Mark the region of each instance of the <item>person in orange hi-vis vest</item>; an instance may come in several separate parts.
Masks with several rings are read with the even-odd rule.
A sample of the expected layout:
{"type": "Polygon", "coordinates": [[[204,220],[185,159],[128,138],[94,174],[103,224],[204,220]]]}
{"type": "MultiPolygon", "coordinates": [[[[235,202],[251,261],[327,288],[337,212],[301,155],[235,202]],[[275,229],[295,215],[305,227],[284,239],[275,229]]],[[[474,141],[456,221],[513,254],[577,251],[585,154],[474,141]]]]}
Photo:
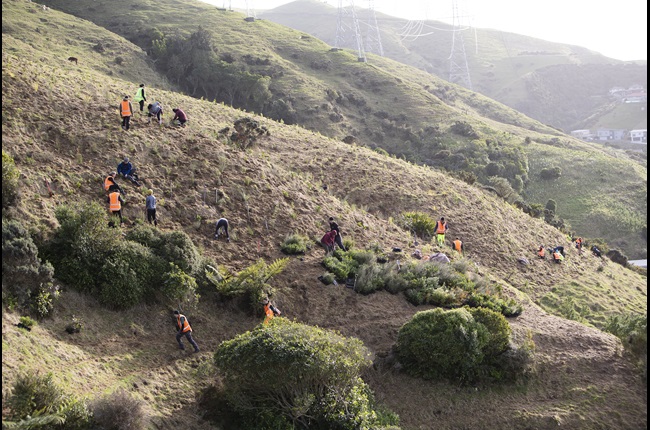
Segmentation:
{"type": "Polygon", "coordinates": [[[177,330],[176,339],[178,343],[181,350],[184,350],[185,348],[182,341],[182,337],[185,336],[188,341],[194,348],[194,353],[199,353],[199,348],[197,344],[194,340],[192,336],[192,330],[189,322],[186,317],[177,310],[174,310],[174,315],[176,319],[176,326],[177,330]]]}
{"type": "Polygon", "coordinates": [[[277,314],[278,317],[281,313],[281,311],[274,306],[269,300],[267,297],[260,302],[264,305],[264,311],[265,315],[264,324],[268,324],[277,314]]]}
{"type": "Polygon", "coordinates": [[[542,259],[545,259],[545,250],[544,245],[540,245],[540,246],[537,252],[538,257],[542,259]]]}
{"type": "Polygon", "coordinates": [[[575,242],[576,243],[576,247],[578,250],[578,255],[581,255],[582,253],[582,245],[583,241],[581,237],[578,237],[575,242]]]}
{"type": "Polygon", "coordinates": [[[125,202],[118,190],[114,190],[110,192],[107,198],[107,201],[109,205],[109,212],[115,216],[119,216],[120,221],[120,225],[123,223],[122,212],[121,210],[122,206],[125,202]]]}
{"type": "Polygon", "coordinates": [[[443,246],[445,241],[445,234],[447,231],[448,227],[444,217],[441,217],[436,223],[436,229],[435,231],[437,239],[437,242],[439,246],[443,246]]]}
{"type": "Polygon", "coordinates": [[[454,250],[462,254],[463,250],[463,243],[457,236],[456,239],[452,242],[454,250]]]}
{"type": "Polygon", "coordinates": [[[133,109],[128,95],[125,95],[120,105],[120,115],[122,119],[122,128],[127,131],[129,130],[130,126],[130,120],[133,113],[133,109]]]}

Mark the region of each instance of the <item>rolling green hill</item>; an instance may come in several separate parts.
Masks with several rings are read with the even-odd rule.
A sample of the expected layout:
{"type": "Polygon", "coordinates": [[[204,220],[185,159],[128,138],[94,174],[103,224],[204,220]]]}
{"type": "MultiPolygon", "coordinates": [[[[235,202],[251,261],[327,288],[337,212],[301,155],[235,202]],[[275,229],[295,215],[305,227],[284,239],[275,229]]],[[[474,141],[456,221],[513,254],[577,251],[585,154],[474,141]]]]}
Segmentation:
{"type": "MultiPolygon", "coordinates": [[[[455,179],[445,172],[411,162],[298,125],[288,125],[222,104],[183,95],[152,70],[137,47],[92,23],[21,0],[3,0],[3,27],[6,31],[3,35],[3,150],[13,157],[20,174],[18,204],[3,211],[4,219],[21,220],[38,243],[50,238],[57,223],[53,213],[63,203],[78,208],[105,201],[102,179],[127,154],[135,164],[146,187],[156,190],[162,232],[184,231],[207,257],[236,272],[262,258],[268,262],[281,258],[280,242],[296,232],[317,240],[326,229],[328,216],[336,216],[346,236],[359,249],[375,245],[390,254],[395,246],[405,250],[396,257],[406,260],[416,247],[413,236],[396,221],[403,212],[422,211],[435,218],[445,216],[450,224],[450,235],[462,237],[467,247],[467,266],[490,285],[523,304],[523,314],[510,320],[516,342],[531,336],[536,348],[534,376],[522,386],[462,386],[440,381],[425,381],[406,376],[388,362],[399,329],[416,312],[433,306],[414,306],[401,295],[384,291],[363,295],[341,285],[324,286],[317,278],[323,273],[321,249],[314,248],[299,257],[291,257],[287,269],[273,281],[283,316],[361,339],[372,353],[376,363],[363,375],[379,402],[400,415],[400,428],[542,428],[644,428],[647,424],[647,387],[637,367],[623,354],[620,340],[600,330],[609,316],[646,313],[647,277],[607,260],[575,252],[565,234],[540,220],[532,218],[483,188],[455,179]],[[145,117],[136,115],[131,131],[122,131],[116,107],[123,95],[133,93],[145,76],[150,98],[164,102],[166,120],[170,119],[169,107],[181,106],[190,116],[189,126],[183,129],[147,124],[145,117]],[[242,117],[252,117],[270,131],[245,149],[221,132],[242,117]],[[565,245],[568,257],[561,266],[534,258],[539,243],[565,245]],[[213,240],[214,222],[224,215],[232,224],[231,243],[213,240]],[[113,53],[104,55],[93,48],[100,40],[104,46],[119,46],[125,73],[114,72],[113,53]],[[65,60],[72,52],[80,59],[77,66],[65,60]],[[73,30],[78,31],[70,42],[60,43],[73,30]],[[516,261],[524,256],[530,264],[516,261]]],[[[205,408],[204,397],[222,381],[211,356],[220,343],[255,327],[261,319],[234,303],[207,293],[190,315],[202,353],[190,357],[177,349],[167,307],[154,302],[118,312],[101,307],[95,297],[77,292],[64,283],[52,317],[40,321],[30,332],[16,326],[22,313],[3,300],[3,401],[20,373],[30,371],[52,372],[58,385],[91,400],[122,387],[144,403],[152,428],[222,428],[207,419],[220,413],[205,408]],[[84,322],[81,332],[70,336],[64,329],[73,318],[84,322]]],[[[510,110],[497,110],[541,130],[521,132],[517,127],[459,112],[473,109],[469,104],[447,105],[427,93],[412,96],[437,102],[436,115],[460,115],[487,136],[508,131],[519,138],[531,135],[530,149],[550,159],[568,151],[575,158],[587,153],[595,167],[613,165],[610,181],[617,177],[632,182],[645,172],[617,151],[599,150],[558,134],[510,110]]],[[[127,184],[126,233],[144,222],[144,191],[127,184]]],[[[405,87],[418,86],[419,75],[412,81],[394,77],[404,66],[388,61],[380,75],[405,87]]],[[[305,92],[320,82],[292,63],[273,58],[304,81],[305,92]]],[[[375,77],[345,54],[341,65],[360,67],[357,79],[375,77]]],[[[291,38],[279,50],[291,58],[290,45],[304,39],[291,38]]],[[[283,39],[265,39],[277,49],[283,39]]],[[[434,248],[419,237],[419,248],[434,248]]],[[[329,80],[348,85],[342,75],[329,80]]],[[[485,110],[494,105],[480,98],[485,110]]],[[[291,80],[277,84],[291,88],[291,80]]]]}
{"type": "MultiPolygon", "coordinates": [[[[643,85],[647,90],[647,64],[640,62],[624,62],[606,57],[582,47],[550,42],[526,36],[489,29],[476,28],[462,32],[473,90],[511,107],[537,120],[568,132],[576,129],[587,128],[585,120],[609,103],[608,90],[616,86],[626,88],[635,84],[643,85]]],[[[435,21],[407,21],[376,12],[384,56],[429,72],[443,79],[449,79],[449,58],[452,46],[450,25],[435,21]]],[[[337,8],[312,0],[299,0],[259,13],[261,17],[313,35],[334,46],[337,26],[337,8]]],[[[613,121],[605,124],[605,128],[624,128],[625,122],[613,121]]],[[[363,23],[367,20],[367,10],[360,8],[356,14],[363,23]]],[[[347,38],[343,47],[356,50],[356,42],[347,38]]]]}

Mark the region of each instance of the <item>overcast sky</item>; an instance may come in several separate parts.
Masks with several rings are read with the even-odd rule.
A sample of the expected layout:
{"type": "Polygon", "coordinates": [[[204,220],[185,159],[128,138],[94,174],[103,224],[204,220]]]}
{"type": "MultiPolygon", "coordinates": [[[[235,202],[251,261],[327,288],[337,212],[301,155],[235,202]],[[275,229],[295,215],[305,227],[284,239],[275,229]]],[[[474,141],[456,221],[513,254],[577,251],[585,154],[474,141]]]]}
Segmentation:
{"type": "MultiPolygon", "coordinates": [[[[480,28],[490,28],[534,37],[549,41],[581,46],[618,60],[647,60],[647,0],[539,0],[535,1],[521,0],[457,0],[458,12],[469,25],[480,28]]],[[[452,0],[374,0],[375,10],[390,15],[406,19],[417,20],[427,19],[452,22],[452,0]]],[[[229,7],[246,10],[247,6],[257,13],[264,9],[270,9],[294,0],[202,0],[220,7],[229,7]]],[[[366,8],[374,1],[368,0],[354,0],[355,6],[366,8]]],[[[318,0],[336,7],[339,0],[318,0]]],[[[343,5],[349,5],[351,0],[343,0],[343,5]]]]}

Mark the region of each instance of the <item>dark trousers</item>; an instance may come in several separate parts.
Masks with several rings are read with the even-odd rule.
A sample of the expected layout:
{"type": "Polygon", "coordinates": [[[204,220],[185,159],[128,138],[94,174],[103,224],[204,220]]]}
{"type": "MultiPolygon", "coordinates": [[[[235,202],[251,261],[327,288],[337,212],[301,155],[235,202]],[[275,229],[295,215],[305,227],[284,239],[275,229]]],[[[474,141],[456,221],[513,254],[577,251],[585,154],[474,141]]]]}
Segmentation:
{"type": "Polygon", "coordinates": [[[184,333],[180,331],[178,331],[176,335],[176,339],[179,345],[180,349],[184,350],[185,348],[182,341],[182,337],[185,336],[189,343],[193,346],[195,351],[196,351],[200,350],[197,344],[192,337],[191,331],[188,331],[184,333]]]}
{"type": "Polygon", "coordinates": [[[341,249],[344,251],[347,251],[344,245],[343,244],[342,239],[340,234],[337,234],[335,238],[335,241],[336,243],[339,247],[341,249]]]}
{"type": "Polygon", "coordinates": [[[150,224],[152,223],[156,226],[157,226],[156,211],[155,207],[154,209],[147,209],[147,219],[150,224]]]}
{"type": "Polygon", "coordinates": [[[219,230],[222,228],[224,231],[226,238],[229,239],[228,226],[228,222],[224,220],[220,220],[216,225],[216,229],[215,234],[219,235],[219,230]]]}
{"type": "Polygon", "coordinates": [[[124,116],[126,117],[122,117],[122,126],[125,130],[129,130],[131,116],[124,116]]]}
{"type": "Polygon", "coordinates": [[[117,211],[111,211],[111,213],[115,216],[119,216],[120,222],[121,225],[123,222],[122,216],[122,212],[121,209],[117,211]]]}
{"type": "Polygon", "coordinates": [[[145,101],[143,100],[141,100],[139,101],[140,111],[143,112],[144,106],[145,101]]]}

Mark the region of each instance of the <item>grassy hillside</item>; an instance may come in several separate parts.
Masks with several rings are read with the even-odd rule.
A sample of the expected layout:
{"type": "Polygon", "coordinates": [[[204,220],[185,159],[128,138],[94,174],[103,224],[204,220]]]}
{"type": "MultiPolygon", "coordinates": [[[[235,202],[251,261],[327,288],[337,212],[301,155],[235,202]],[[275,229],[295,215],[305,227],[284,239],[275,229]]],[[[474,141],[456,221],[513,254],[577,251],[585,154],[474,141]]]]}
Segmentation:
{"type": "MultiPolygon", "coordinates": [[[[183,16],[175,12],[181,4],[172,0],[161,2],[154,8],[147,2],[101,4],[55,0],[52,5],[96,22],[144,47],[151,47],[152,38],[161,37],[171,46],[174,35],[187,35],[201,27],[209,33],[215,54],[226,62],[228,68],[263,77],[274,102],[261,107],[249,98],[239,103],[239,107],[271,114],[276,103],[286,107],[285,122],[301,125],[336,139],[350,138],[369,148],[379,147],[408,160],[453,171],[468,170],[478,177],[479,182],[489,183],[488,164],[495,162],[499,175],[508,179],[515,189],[531,186],[539,174],[527,160],[537,158],[536,146],[523,146],[526,139],[541,143],[561,139],[571,146],[579,146],[599,159],[627,157],[598,146],[588,146],[481,95],[450,84],[425,72],[384,57],[373,57],[369,63],[359,63],[355,52],[347,51],[331,52],[329,45],[315,38],[265,20],[245,23],[243,14],[218,9],[202,3],[182,3],[183,16]],[[452,130],[457,123],[471,127],[472,132],[464,135],[452,130]],[[125,7],[131,11],[126,17],[120,13],[125,7]]],[[[622,230],[606,231],[604,237],[608,241],[627,244],[623,251],[632,258],[644,258],[646,246],[640,230],[630,231],[627,226],[622,230]]],[[[545,204],[548,199],[575,200],[582,193],[580,180],[577,188],[571,185],[551,190],[533,184],[530,203],[545,204]]],[[[559,205],[558,215],[567,220],[579,235],[596,238],[602,233],[565,205],[559,205]]],[[[612,191],[627,188],[630,184],[615,178],[614,182],[590,182],[596,194],[617,195],[612,191]]],[[[646,207],[640,202],[633,202],[634,225],[644,225],[646,207]]],[[[635,176],[632,183],[645,182],[645,173],[630,165],[626,170],[635,176]]],[[[186,78],[178,81],[199,80],[207,74],[190,69],[184,71],[186,78]]],[[[613,201],[609,213],[626,210],[630,201],[613,201]]],[[[222,93],[199,93],[209,100],[225,100],[222,93]]],[[[201,85],[193,85],[187,90],[194,93],[201,85]]],[[[507,76],[506,68],[494,76],[507,76]]],[[[212,81],[228,81],[215,76],[212,81]]],[[[607,224],[618,225],[612,218],[607,224]]],[[[202,63],[193,68],[201,71],[202,63]]]]}
{"type": "MultiPolygon", "coordinates": [[[[21,173],[20,204],[2,214],[24,222],[37,239],[47,238],[55,226],[54,209],[65,202],[77,207],[104,200],[101,180],[126,154],[132,158],[147,188],[153,188],[159,199],[160,229],[185,231],[207,256],[234,270],[241,270],[260,258],[270,262],[282,256],[279,245],[289,233],[301,233],[315,239],[325,232],[327,217],[336,216],[345,234],[359,249],[375,244],[389,253],[393,247],[402,247],[408,255],[415,247],[412,236],[395,222],[400,213],[416,210],[448,218],[451,232],[464,239],[471,268],[525,305],[522,315],[510,320],[518,341],[530,334],[536,345],[536,373],[528,384],[516,387],[466,386],[412,379],[384,362],[396,340],[396,332],[415,312],[431,306],[414,307],[401,296],[382,292],[364,296],[342,286],[325,286],[316,278],[323,273],[321,249],[315,248],[299,258],[291,258],[288,269],[275,279],[276,301],[286,317],[360,338],[376,357],[376,365],[364,376],[380,401],[400,415],[402,428],[556,428],[644,428],[647,424],[646,387],[634,365],[622,356],[620,340],[597,329],[609,315],[646,312],[647,278],[607,260],[577,254],[564,234],[481,189],[437,171],[308,130],[253,116],[271,132],[245,151],[218,131],[251,114],[151,85],[150,95],[168,107],[181,106],[190,116],[189,128],[179,129],[146,124],[143,117],[135,116],[132,131],[122,132],[116,107],[124,92],[135,90],[138,81],[110,75],[93,63],[71,66],[52,43],[21,42],[8,33],[3,36],[3,150],[12,154],[21,173]],[[563,266],[533,258],[539,243],[564,245],[568,252],[563,266]],[[214,221],[223,215],[231,219],[231,243],[213,240],[214,221]],[[519,256],[530,259],[528,266],[517,263],[519,256]],[[54,196],[50,196],[45,180],[51,181],[54,196]]],[[[93,299],[64,287],[54,315],[29,332],[16,327],[20,314],[3,306],[3,400],[20,371],[49,369],[65,388],[92,399],[122,386],[144,402],[156,428],[215,428],[203,418],[203,391],[220,382],[211,360],[218,343],[254,327],[260,320],[232,303],[207,295],[190,317],[203,353],[189,357],[176,349],[167,307],[144,304],[124,312],[107,311],[93,299]],[[63,332],[73,316],[83,321],[85,328],[76,336],[63,332]]],[[[126,230],[144,221],[142,191],[127,185],[126,230]]],[[[37,19],[42,12],[34,3],[4,0],[2,18],[13,21],[10,11],[37,19]]],[[[80,37],[78,58],[90,57],[94,46],[80,37]]],[[[89,25],[54,10],[48,19],[89,25]]]]}

